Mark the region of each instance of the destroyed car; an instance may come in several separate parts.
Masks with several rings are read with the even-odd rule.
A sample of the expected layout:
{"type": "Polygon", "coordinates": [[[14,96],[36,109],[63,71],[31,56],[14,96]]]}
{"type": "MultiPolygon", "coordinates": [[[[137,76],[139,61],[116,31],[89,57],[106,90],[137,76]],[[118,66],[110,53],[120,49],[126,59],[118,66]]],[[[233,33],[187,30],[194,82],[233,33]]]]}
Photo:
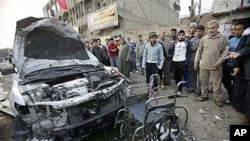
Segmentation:
{"type": "Polygon", "coordinates": [[[13,52],[15,71],[13,75],[13,85],[10,94],[10,106],[14,116],[13,121],[13,132],[15,140],[23,139],[28,140],[80,140],[100,129],[105,127],[113,123],[117,112],[123,105],[122,96],[123,98],[126,81],[126,78],[118,73],[116,69],[102,65],[97,59],[85,46],[83,37],[78,33],[69,25],[55,19],[41,19],[30,17],[17,22],[17,26],[13,48],[13,52]]]}

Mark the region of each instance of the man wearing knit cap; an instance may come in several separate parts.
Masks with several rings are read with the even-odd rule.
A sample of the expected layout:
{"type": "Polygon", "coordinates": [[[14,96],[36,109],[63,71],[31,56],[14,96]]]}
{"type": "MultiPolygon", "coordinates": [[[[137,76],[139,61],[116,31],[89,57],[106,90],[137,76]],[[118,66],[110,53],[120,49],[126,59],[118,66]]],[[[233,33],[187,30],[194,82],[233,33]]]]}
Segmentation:
{"type": "MultiPolygon", "coordinates": [[[[197,23],[193,22],[189,24],[188,33],[186,36],[186,40],[190,40],[189,41],[193,38],[195,37],[195,32],[197,27],[197,23]]],[[[189,71],[189,64],[185,67],[187,67],[185,70],[185,74],[184,79],[186,82],[186,88],[185,86],[184,91],[187,91],[185,92],[189,93],[193,90],[188,89],[190,88],[190,84],[189,71]]]]}
{"type": "Polygon", "coordinates": [[[188,30],[188,35],[187,33],[186,38],[190,40],[194,37],[195,37],[195,32],[197,27],[197,23],[193,22],[191,23],[190,24],[188,30]]]}
{"type": "MultiPolygon", "coordinates": [[[[158,69],[162,69],[163,65],[163,48],[160,43],[159,43],[155,40],[159,37],[158,36],[156,32],[150,32],[149,35],[149,41],[150,42],[146,43],[143,55],[142,66],[142,68],[146,68],[146,83],[149,83],[150,76],[153,74],[154,74],[158,73],[158,69]]],[[[155,88],[157,85],[157,83],[154,83],[155,88]]],[[[155,91],[157,91],[156,88],[155,91]]]]}
{"type": "Polygon", "coordinates": [[[196,22],[192,22],[191,24],[190,22],[189,28],[193,27],[197,27],[197,23],[196,22]]]}

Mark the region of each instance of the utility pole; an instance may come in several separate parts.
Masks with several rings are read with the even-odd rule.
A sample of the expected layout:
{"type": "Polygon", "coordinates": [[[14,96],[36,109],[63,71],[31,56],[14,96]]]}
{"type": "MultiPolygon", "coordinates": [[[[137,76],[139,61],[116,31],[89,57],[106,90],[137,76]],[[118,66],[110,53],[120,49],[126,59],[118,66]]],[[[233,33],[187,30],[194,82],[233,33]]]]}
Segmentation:
{"type": "Polygon", "coordinates": [[[191,6],[189,6],[190,16],[189,20],[192,22],[195,22],[197,19],[198,21],[199,22],[201,14],[201,0],[199,0],[199,3],[195,2],[197,3],[194,3],[194,0],[191,0],[191,6]],[[197,6],[198,6],[198,20],[197,17],[195,15],[195,11],[197,6]]]}
{"type": "Polygon", "coordinates": [[[201,15],[201,0],[199,0],[198,9],[198,14],[201,15]]]}
{"type": "Polygon", "coordinates": [[[191,6],[189,7],[190,13],[190,21],[194,21],[195,11],[194,0],[191,0],[191,6]]]}
{"type": "Polygon", "coordinates": [[[200,22],[201,16],[201,0],[199,0],[198,9],[198,24],[200,22]]]}

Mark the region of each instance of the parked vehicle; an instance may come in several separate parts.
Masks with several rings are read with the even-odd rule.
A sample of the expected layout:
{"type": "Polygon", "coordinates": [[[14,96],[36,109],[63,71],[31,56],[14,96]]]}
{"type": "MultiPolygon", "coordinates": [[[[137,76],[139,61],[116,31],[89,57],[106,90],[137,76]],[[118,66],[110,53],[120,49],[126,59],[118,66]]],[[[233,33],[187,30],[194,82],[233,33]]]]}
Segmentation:
{"type": "Polygon", "coordinates": [[[116,112],[123,106],[122,99],[124,92],[126,82],[126,78],[122,77],[115,68],[108,67],[98,62],[97,58],[85,48],[84,40],[82,36],[73,29],[70,25],[55,19],[41,19],[29,17],[17,22],[17,26],[13,48],[13,52],[15,72],[13,74],[13,85],[10,94],[10,105],[14,116],[13,121],[13,131],[15,140],[58,140],[62,141],[71,140],[79,140],[87,136],[104,127],[114,123],[116,112]]]}

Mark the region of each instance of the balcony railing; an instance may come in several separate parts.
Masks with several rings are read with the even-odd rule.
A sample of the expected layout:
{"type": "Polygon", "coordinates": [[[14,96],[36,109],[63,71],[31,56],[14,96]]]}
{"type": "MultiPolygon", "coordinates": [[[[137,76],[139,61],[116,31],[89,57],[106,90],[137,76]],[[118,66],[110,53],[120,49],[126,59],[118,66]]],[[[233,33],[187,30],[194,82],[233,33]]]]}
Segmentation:
{"type": "Polygon", "coordinates": [[[84,17],[82,17],[76,20],[77,27],[78,26],[82,26],[87,25],[87,19],[84,15],[84,17]]]}

